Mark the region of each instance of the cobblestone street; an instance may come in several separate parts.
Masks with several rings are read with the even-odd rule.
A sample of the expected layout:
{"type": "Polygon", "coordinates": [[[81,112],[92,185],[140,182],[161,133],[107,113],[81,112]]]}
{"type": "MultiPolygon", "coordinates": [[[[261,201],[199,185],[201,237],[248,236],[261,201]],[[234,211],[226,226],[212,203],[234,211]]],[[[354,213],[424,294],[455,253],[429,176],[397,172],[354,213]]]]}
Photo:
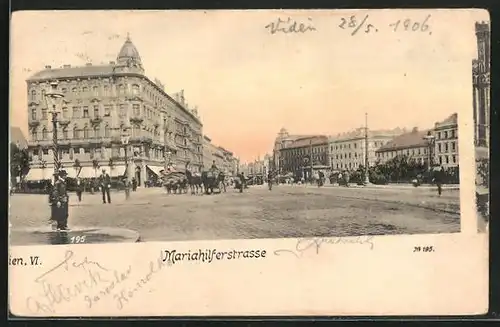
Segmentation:
{"type": "MultiPolygon", "coordinates": [[[[70,198],[70,226],[115,227],[130,229],[139,232],[142,241],[165,241],[215,239],[302,237],[313,236],[332,236],[460,232],[459,190],[446,190],[440,198],[434,190],[409,188],[404,190],[396,189],[343,188],[339,187],[317,188],[310,186],[295,186],[279,185],[270,191],[264,186],[253,186],[241,194],[230,188],[227,193],[211,195],[167,195],[159,188],[143,189],[133,193],[130,200],[126,202],[123,193],[112,193],[113,204],[102,204],[100,194],[85,194],[80,204],[73,193],[70,198]]],[[[49,209],[46,195],[15,195],[11,197],[10,220],[13,228],[45,226],[49,217],[49,209]]],[[[15,245],[24,243],[13,235],[11,241],[15,245]]]]}

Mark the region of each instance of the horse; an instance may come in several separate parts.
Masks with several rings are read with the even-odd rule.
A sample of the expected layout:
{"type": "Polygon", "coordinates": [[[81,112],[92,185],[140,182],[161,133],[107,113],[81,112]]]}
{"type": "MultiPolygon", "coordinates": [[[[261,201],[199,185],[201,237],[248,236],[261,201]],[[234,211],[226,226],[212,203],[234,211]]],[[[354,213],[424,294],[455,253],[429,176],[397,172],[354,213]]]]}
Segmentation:
{"type": "Polygon", "coordinates": [[[201,192],[203,192],[203,184],[201,175],[196,173],[193,174],[190,170],[186,170],[186,175],[187,183],[191,191],[191,194],[197,194],[201,192]]]}

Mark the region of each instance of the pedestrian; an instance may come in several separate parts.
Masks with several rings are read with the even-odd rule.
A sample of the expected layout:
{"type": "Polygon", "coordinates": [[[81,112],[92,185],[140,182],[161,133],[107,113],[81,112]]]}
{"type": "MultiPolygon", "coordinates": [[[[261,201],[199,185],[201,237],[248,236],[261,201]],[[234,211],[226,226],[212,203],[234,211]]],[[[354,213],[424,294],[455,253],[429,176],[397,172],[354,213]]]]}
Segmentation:
{"type": "Polygon", "coordinates": [[[102,199],[104,204],[106,204],[106,197],[107,199],[107,203],[111,203],[110,191],[111,185],[111,179],[109,175],[110,174],[107,174],[105,169],[103,169],[100,178],[100,184],[102,195],[102,199]]]}
{"type": "Polygon", "coordinates": [[[81,202],[82,198],[83,186],[83,184],[80,178],[78,177],[77,176],[76,183],[76,193],[78,198],[78,202],[81,202]]]}
{"type": "Polygon", "coordinates": [[[137,189],[137,181],[135,177],[133,177],[132,180],[132,190],[134,193],[137,189]]]}
{"type": "Polygon", "coordinates": [[[53,215],[52,220],[56,221],[57,225],[57,230],[61,231],[65,231],[69,230],[67,224],[69,213],[69,207],[68,205],[69,199],[67,191],[67,187],[65,178],[67,173],[63,170],[58,173],[54,174],[56,181],[52,189],[50,200],[51,200],[52,214],[53,215]]]}
{"type": "Polygon", "coordinates": [[[434,181],[437,187],[438,195],[439,196],[441,196],[442,192],[442,185],[444,177],[444,167],[441,167],[441,169],[435,172],[434,177],[434,181]]]}
{"type": "Polygon", "coordinates": [[[128,200],[130,196],[130,194],[131,182],[127,179],[129,178],[125,178],[124,180],[124,184],[126,200],[128,200]]]}
{"type": "Polygon", "coordinates": [[[349,187],[349,184],[350,176],[348,171],[346,171],[344,172],[344,176],[345,186],[348,187],[349,187]]]}

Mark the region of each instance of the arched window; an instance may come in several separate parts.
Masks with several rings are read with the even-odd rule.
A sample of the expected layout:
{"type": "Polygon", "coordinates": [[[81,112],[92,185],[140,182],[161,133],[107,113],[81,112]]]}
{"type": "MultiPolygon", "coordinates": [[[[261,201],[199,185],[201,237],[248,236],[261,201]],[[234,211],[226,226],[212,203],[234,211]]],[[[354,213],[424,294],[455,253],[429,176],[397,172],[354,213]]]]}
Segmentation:
{"type": "Polygon", "coordinates": [[[72,93],[76,94],[78,91],[77,87],[73,87],[72,89],[72,93]]]}
{"type": "Polygon", "coordinates": [[[80,132],[77,127],[76,124],[73,129],[73,138],[78,139],[80,138],[80,132]]]}
{"type": "Polygon", "coordinates": [[[83,93],[87,93],[88,91],[88,87],[83,87],[83,91],[82,89],[83,93]]]}
{"type": "Polygon", "coordinates": [[[110,137],[110,128],[108,124],[106,124],[105,127],[105,137],[110,137]]]}
{"type": "Polygon", "coordinates": [[[83,134],[84,134],[83,136],[85,139],[89,138],[89,131],[87,126],[86,125],[83,129],[83,134]]]}
{"type": "Polygon", "coordinates": [[[45,126],[42,131],[42,139],[44,140],[48,139],[48,132],[45,126]]]}
{"type": "Polygon", "coordinates": [[[135,84],[132,87],[132,92],[134,95],[138,95],[140,91],[140,89],[139,85],[135,84]]]}
{"type": "Polygon", "coordinates": [[[93,94],[97,96],[98,94],[98,87],[97,86],[93,86],[92,89],[93,94]]]}
{"type": "Polygon", "coordinates": [[[45,96],[46,92],[43,88],[41,91],[42,100],[45,96]]]}

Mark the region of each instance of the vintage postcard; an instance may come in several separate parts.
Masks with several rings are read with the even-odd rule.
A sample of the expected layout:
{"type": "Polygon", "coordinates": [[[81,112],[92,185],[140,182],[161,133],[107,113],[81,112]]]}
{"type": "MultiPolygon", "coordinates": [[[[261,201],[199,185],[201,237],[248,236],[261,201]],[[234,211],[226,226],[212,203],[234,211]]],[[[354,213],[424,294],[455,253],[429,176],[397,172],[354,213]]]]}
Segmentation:
{"type": "Polygon", "coordinates": [[[490,64],[490,24],[488,11],[477,9],[386,10],[96,11],[15,12],[12,17],[11,51],[9,245],[9,304],[11,315],[22,317],[162,316],[401,315],[473,315],[488,311],[488,259],[490,64]]]}

